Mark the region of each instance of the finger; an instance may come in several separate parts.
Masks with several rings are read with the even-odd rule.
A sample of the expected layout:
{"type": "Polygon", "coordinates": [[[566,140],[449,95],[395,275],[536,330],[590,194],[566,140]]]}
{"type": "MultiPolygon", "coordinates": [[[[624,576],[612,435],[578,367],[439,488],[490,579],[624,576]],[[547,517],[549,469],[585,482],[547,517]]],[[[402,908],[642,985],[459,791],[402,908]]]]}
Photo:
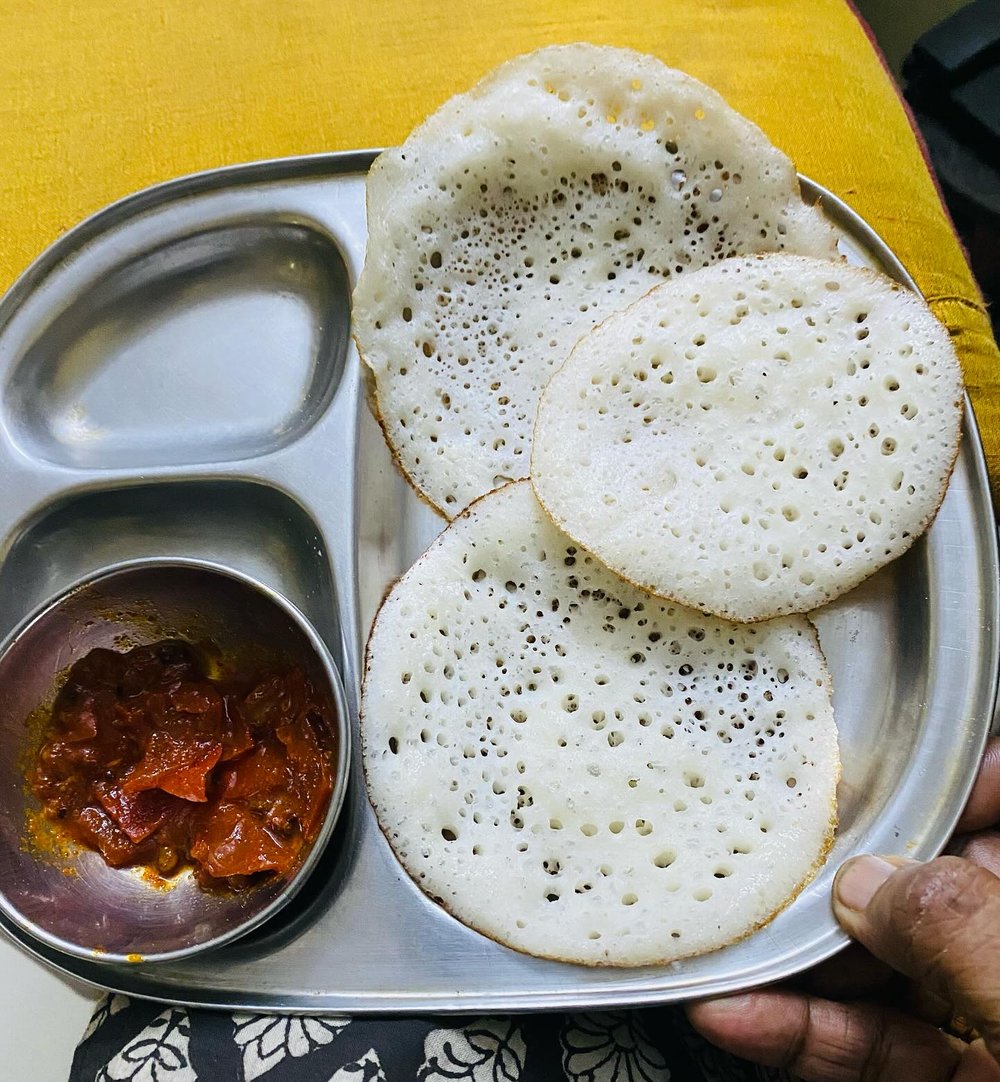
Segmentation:
{"type": "Polygon", "coordinates": [[[949,1001],[904,978],[887,964],[876,958],[858,943],[851,943],[844,951],[802,974],[786,986],[823,998],[837,1000],[865,999],[894,1007],[938,1027],[946,1026],[954,1014],[954,1008],[949,1001]]]}
{"type": "MultiPolygon", "coordinates": [[[[899,1082],[918,1079],[922,1082],[951,1082],[965,1047],[939,1030],[893,1010],[857,1003],[839,1003],[783,990],[763,990],[749,994],[689,1004],[687,1010],[692,1025],[712,1043],[733,1054],[765,1066],[784,1068],[805,1082],[899,1082]]],[[[971,1077],[966,1082],[981,1082],[971,1077]]]]}
{"type": "Polygon", "coordinates": [[[973,862],[1000,877],[1000,832],[993,830],[986,830],[957,839],[957,846],[955,854],[973,862]]]}
{"type": "Polygon", "coordinates": [[[1000,1066],[990,1053],[981,1039],[966,1047],[963,1053],[958,1067],[951,1082],[1000,1082],[1000,1066]]]}
{"type": "Polygon", "coordinates": [[[973,1020],[994,1056],[1000,1052],[1000,880],[990,872],[958,857],[943,857],[925,864],[892,862],[865,855],[846,862],[834,881],[834,911],[844,929],[874,954],[937,995],[949,1000],[973,1020]]]}
{"type": "Polygon", "coordinates": [[[956,828],[956,832],[963,833],[980,830],[1000,822],[1000,737],[992,737],[989,742],[980,765],[979,772],[968,801],[956,828]]]}
{"type": "Polygon", "coordinates": [[[852,943],[836,956],[807,971],[796,981],[796,986],[811,994],[830,999],[840,999],[871,998],[886,988],[893,979],[894,972],[890,966],[875,957],[860,944],[852,943]]]}

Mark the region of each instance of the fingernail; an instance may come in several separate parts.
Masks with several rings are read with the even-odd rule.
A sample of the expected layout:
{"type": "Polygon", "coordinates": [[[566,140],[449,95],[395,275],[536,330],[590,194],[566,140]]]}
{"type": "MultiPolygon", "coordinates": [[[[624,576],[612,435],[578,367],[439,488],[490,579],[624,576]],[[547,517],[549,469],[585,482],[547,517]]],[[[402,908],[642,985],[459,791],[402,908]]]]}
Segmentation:
{"type": "Polygon", "coordinates": [[[712,1010],[729,1014],[736,1014],[746,1010],[750,1006],[750,1002],[753,998],[752,995],[724,995],[719,1000],[703,1000],[700,1002],[711,1004],[712,1010]]]}
{"type": "Polygon", "coordinates": [[[833,888],[836,899],[847,908],[856,912],[864,911],[875,894],[887,879],[897,870],[897,866],[879,857],[871,855],[865,855],[846,862],[837,873],[833,888]]]}
{"type": "Polygon", "coordinates": [[[750,1008],[753,997],[749,994],[738,994],[734,995],[698,1001],[696,1005],[700,1008],[708,1008],[714,1016],[743,1014],[750,1008]]]}

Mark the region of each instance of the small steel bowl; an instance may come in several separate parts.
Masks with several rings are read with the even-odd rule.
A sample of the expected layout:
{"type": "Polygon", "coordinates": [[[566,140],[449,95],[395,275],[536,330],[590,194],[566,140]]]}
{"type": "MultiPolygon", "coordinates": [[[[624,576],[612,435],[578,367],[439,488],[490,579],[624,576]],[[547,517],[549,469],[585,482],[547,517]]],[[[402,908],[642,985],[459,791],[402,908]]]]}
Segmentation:
{"type": "Polygon", "coordinates": [[[302,614],[287,600],[260,583],[230,569],[201,561],[163,558],[121,562],[84,579],[38,609],[0,646],[0,909],[12,922],[46,945],[75,956],[111,963],[175,960],[222,945],[256,927],[283,907],[303,885],[328,841],[345,796],[350,750],[348,714],[341,678],[326,646],[302,614]],[[245,892],[220,894],[202,890],[187,871],[165,886],[150,884],[136,869],[111,869],[97,852],[72,847],[57,855],[38,848],[29,835],[29,814],[41,815],[26,778],[39,742],[25,722],[42,704],[50,704],[67,668],[95,647],[126,648],[170,637],[215,644],[226,658],[241,658],[249,649],[254,660],[302,665],[318,690],[327,693],[336,728],[333,791],[322,830],[296,869],[288,878],[275,877],[245,892]]]}

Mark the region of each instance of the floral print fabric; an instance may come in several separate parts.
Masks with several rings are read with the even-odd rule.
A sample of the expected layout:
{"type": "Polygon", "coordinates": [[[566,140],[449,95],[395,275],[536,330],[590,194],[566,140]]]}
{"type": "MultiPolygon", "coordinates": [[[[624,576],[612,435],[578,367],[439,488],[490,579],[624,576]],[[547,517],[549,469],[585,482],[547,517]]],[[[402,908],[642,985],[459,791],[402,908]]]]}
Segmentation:
{"type": "Polygon", "coordinates": [[[679,1009],[457,1018],[363,1018],[229,1013],[188,1009],[110,996],[101,1001],[76,1053],[69,1082],[303,1082],[792,1082],[787,1074],[755,1067],[710,1047],[695,1034],[679,1009]]]}

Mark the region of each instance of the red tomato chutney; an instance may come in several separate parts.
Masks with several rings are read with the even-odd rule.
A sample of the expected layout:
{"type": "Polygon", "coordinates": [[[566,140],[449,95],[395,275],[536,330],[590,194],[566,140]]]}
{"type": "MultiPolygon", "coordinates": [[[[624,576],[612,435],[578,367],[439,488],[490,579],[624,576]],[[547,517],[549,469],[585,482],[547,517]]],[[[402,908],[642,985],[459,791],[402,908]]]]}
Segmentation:
{"type": "Polygon", "coordinates": [[[100,853],[111,867],[141,866],[162,877],[189,867],[205,889],[243,890],[265,876],[289,874],[320,831],[332,790],[333,722],[331,708],[300,669],[255,674],[251,680],[220,681],[208,677],[198,649],[180,640],[168,640],[122,652],[96,648],[72,666],[57,699],[29,782],[48,819],[56,821],[71,839],[100,853]]]}

